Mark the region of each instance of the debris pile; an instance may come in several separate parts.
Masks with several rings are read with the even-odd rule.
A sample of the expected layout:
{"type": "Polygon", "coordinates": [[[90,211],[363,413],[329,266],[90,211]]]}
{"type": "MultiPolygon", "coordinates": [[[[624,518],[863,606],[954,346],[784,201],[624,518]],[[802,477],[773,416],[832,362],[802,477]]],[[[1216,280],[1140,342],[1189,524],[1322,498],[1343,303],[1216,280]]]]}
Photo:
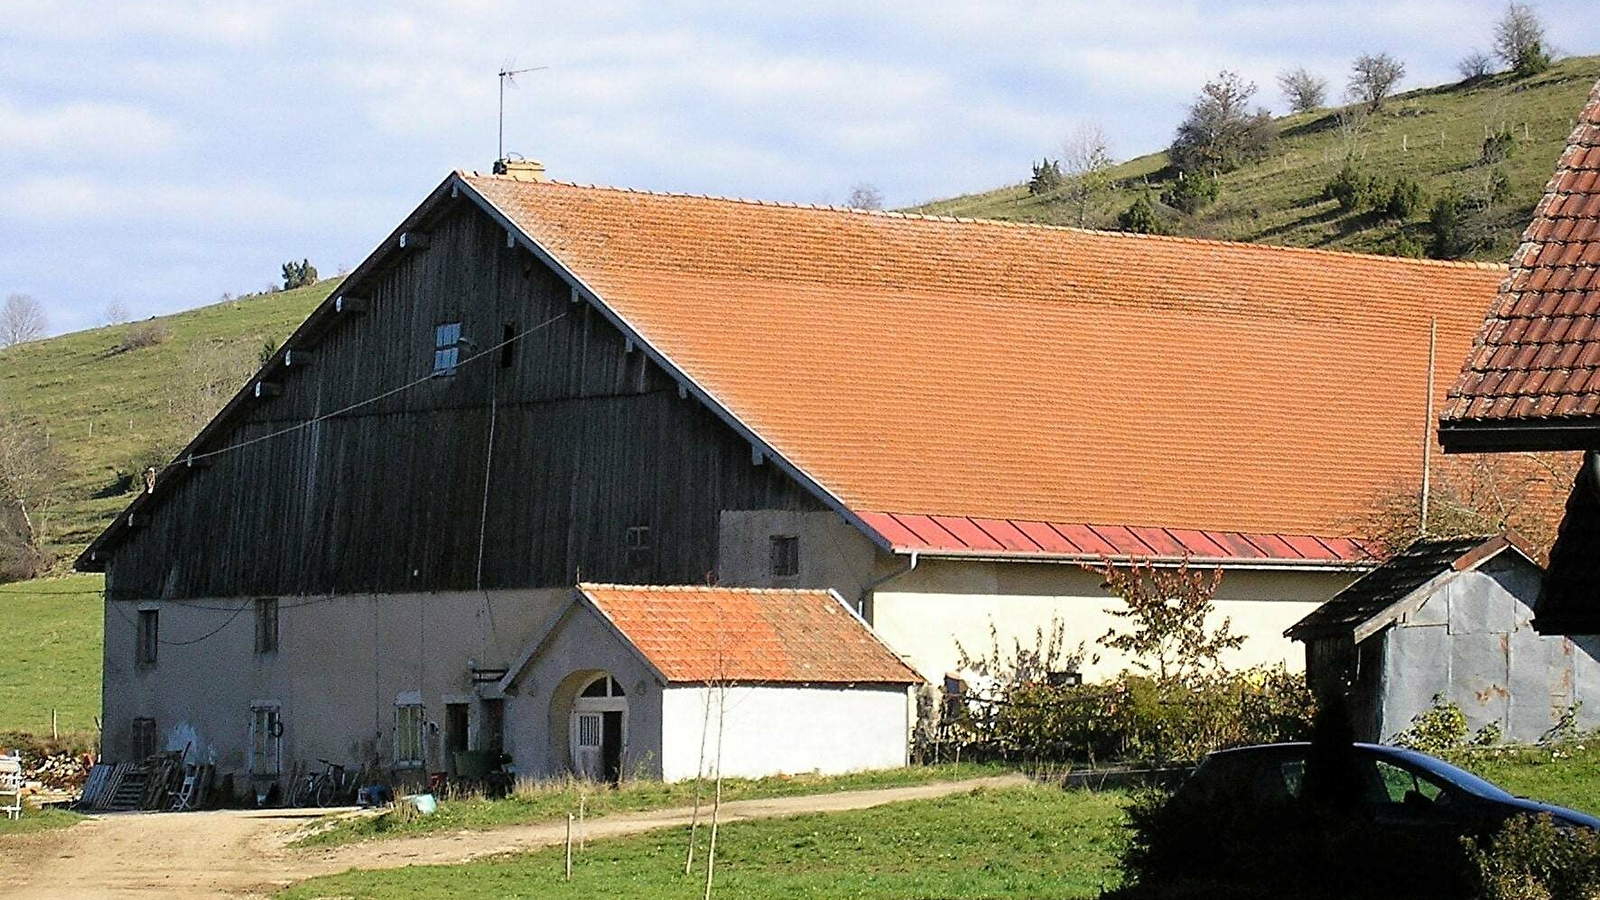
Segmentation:
{"type": "Polygon", "coordinates": [[[24,749],[22,755],[25,777],[30,781],[38,782],[41,787],[77,794],[81,790],[94,761],[92,755],[81,755],[68,752],[49,753],[24,749]]]}
{"type": "Polygon", "coordinates": [[[215,775],[214,765],[185,765],[186,751],[157,753],[140,762],[104,763],[94,765],[89,771],[78,805],[81,809],[122,811],[141,810],[183,810],[203,808],[210,801],[215,775]]]}

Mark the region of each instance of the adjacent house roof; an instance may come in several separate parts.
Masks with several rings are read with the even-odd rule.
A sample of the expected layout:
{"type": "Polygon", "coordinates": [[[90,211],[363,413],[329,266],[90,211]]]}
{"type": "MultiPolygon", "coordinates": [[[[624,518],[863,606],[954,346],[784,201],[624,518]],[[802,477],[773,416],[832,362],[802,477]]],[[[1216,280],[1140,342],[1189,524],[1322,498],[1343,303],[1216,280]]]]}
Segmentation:
{"type": "MultiPolygon", "coordinates": [[[[871,530],[888,518],[943,517],[1335,537],[1349,536],[1377,492],[1419,479],[1431,320],[1438,318],[1440,360],[1458,359],[1505,270],[1499,266],[1423,261],[1245,244],[661,194],[469,174],[463,182],[561,264],[649,345],[871,530]]],[[[918,542],[879,535],[887,547],[917,551],[918,542]]],[[[923,536],[925,551],[947,548],[923,536]]]]}
{"type": "Polygon", "coordinates": [[[831,591],[678,586],[632,586],[583,584],[578,591],[669,683],[748,682],[920,684],[921,678],[872,633],[869,627],[831,591]]]}
{"type": "Polygon", "coordinates": [[[1597,84],[1512,260],[1511,273],[1491,305],[1442,416],[1441,438],[1447,451],[1589,449],[1600,445],[1600,88],[1597,84]]]}
{"type": "Polygon", "coordinates": [[[1377,632],[1417,607],[1447,580],[1462,572],[1473,571],[1506,552],[1513,553],[1528,565],[1537,567],[1530,554],[1508,535],[1419,539],[1313,611],[1284,633],[1294,640],[1306,640],[1328,636],[1350,637],[1358,642],[1377,632]]]}

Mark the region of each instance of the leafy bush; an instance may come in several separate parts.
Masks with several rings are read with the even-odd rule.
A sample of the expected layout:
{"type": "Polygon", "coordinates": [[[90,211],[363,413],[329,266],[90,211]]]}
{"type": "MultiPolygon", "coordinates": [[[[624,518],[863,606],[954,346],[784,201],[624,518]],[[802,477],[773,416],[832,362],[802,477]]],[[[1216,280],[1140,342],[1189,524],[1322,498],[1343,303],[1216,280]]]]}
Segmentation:
{"type": "Polygon", "coordinates": [[[1220,186],[1214,178],[1195,173],[1180,173],[1178,179],[1160,195],[1162,202],[1189,214],[1193,213],[1215,201],[1220,192],[1220,186]]]}
{"type": "Polygon", "coordinates": [[[1325,184],[1321,195],[1324,200],[1335,200],[1342,212],[1351,212],[1372,207],[1376,198],[1384,194],[1387,185],[1379,177],[1358,171],[1353,165],[1347,163],[1336,175],[1325,184]]]}
{"type": "Polygon", "coordinates": [[[1501,130],[1486,137],[1483,142],[1479,161],[1479,165],[1497,165],[1508,160],[1514,156],[1517,149],[1517,143],[1514,134],[1508,130],[1501,130]]]}
{"type": "Polygon", "coordinates": [[[1588,900],[1600,895],[1600,835],[1586,830],[1561,828],[1548,816],[1512,818],[1481,847],[1469,841],[1468,852],[1479,897],[1485,900],[1588,900]]]}
{"type": "Polygon", "coordinates": [[[1459,258],[1471,249],[1466,232],[1466,208],[1461,198],[1453,193],[1437,198],[1432,207],[1429,222],[1433,234],[1428,249],[1429,255],[1434,258],[1446,259],[1459,258]]]}
{"type": "Polygon", "coordinates": [[[1409,232],[1403,230],[1396,233],[1392,239],[1388,249],[1389,255],[1408,258],[1423,258],[1426,254],[1427,248],[1425,243],[1409,232]]]}
{"type": "Polygon", "coordinates": [[[1265,156],[1275,135],[1273,120],[1265,108],[1250,109],[1251,100],[1257,89],[1254,83],[1247,82],[1234,73],[1224,70],[1214,79],[1206,83],[1192,103],[1169,148],[1169,158],[1179,170],[1186,173],[1211,175],[1232,170],[1246,162],[1265,156]]]}
{"type": "Polygon", "coordinates": [[[172,336],[170,328],[163,322],[155,319],[128,326],[124,331],[119,346],[122,353],[166,343],[172,336]]]}
{"type": "Polygon", "coordinates": [[[1401,177],[1396,179],[1390,187],[1387,197],[1380,211],[1384,215],[1393,219],[1404,220],[1409,218],[1423,207],[1425,196],[1420,184],[1409,178],[1401,177]]]}
{"type": "Polygon", "coordinates": [[[1442,694],[1436,694],[1432,700],[1430,708],[1414,716],[1409,727],[1394,737],[1395,744],[1433,755],[1438,755],[1448,750],[1462,746],[1466,741],[1468,726],[1465,716],[1459,707],[1445,699],[1442,694]]]}
{"type": "Polygon", "coordinates": [[[1028,190],[1031,195],[1038,195],[1054,192],[1064,186],[1066,180],[1058,160],[1052,160],[1045,158],[1040,162],[1032,165],[1033,174],[1028,184],[1028,190]]]}
{"type": "Polygon", "coordinates": [[[1120,759],[1150,761],[1194,760],[1222,747],[1301,739],[1309,736],[1314,704],[1303,677],[1280,666],[1213,675],[1184,682],[1127,674],[1100,684],[1055,686],[1039,683],[1016,686],[991,711],[979,709],[965,721],[971,743],[1002,757],[1058,761],[1091,762],[1120,759]]]}
{"type": "Polygon", "coordinates": [[[1140,195],[1126,210],[1119,214],[1117,221],[1118,229],[1125,232],[1148,234],[1167,234],[1170,230],[1158,214],[1147,196],[1140,195]]]}

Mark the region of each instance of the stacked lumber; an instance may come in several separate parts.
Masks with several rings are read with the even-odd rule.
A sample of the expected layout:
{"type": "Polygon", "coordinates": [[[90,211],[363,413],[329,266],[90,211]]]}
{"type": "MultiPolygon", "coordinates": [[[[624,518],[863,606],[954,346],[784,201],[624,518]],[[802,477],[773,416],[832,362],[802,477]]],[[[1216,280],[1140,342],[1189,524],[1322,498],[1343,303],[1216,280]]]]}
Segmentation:
{"type": "Polygon", "coordinates": [[[95,765],[88,774],[78,806],[83,809],[119,811],[170,809],[182,790],[186,772],[183,751],[157,753],[143,761],[95,765]]]}

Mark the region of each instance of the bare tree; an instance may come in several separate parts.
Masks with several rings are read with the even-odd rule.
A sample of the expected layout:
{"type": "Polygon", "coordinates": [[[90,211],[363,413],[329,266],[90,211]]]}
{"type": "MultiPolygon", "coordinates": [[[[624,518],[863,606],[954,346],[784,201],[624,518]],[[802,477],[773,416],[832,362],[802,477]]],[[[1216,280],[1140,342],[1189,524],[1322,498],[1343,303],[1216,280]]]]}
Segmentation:
{"type": "Polygon", "coordinates": [[[1278,77],[1278,83],[1285,100],[1293,112],[1309,112],[1320,108],[1325,105],[1328,87],[1327,80],[1310,72],[1302,66],[1282,72],[1278,77]]]}
{"type": "Polygon", "coordinates": [[[4,306],[0,310],[0,347],[8,347],[43,337],[48,326],[46,317],[40,304],[31,295],[15,293],[8,296],[4,306]]]}
{"type": "Polygon", "coordinates": [[[55,496],[63,470],[61,458],[38,427],[12,415],[0,415],[0,501],[14,521],[7,523],[0,546],[5,561],[0,572],[9,579],[35,577],[48,563],[41,549],[46,516],[55,496]]]}
{"type": "Polygon", "coordinates": [[[1086,122],[1076,126],[1063,141],[1061,149],[1060,167],[1066,180],[1066,197],[1078,207],[1078,226],[1087,226],[1089,206],[1110,186],[1109,171],[1113,164],[1108,141],[1099,123],[1086,122]]]}
{"type": "Polygon", "coordinates": [[[1495,27],[1494,46],[1495,55],[1519,75],[1534,74],[1548,68],[1551,57],[1544,47],[1545,29],[1532,6],[1512,1],[1495,27]]]}
{"type": "Polygon", "coordinates": [[[1362,54],[1354,61],[1348,84],[1348,96],[1353,100],[1364,104],[1373,112],[1380,110],[1387,99],[1404,76],[1406,68],[1401,61],[1387,53],[1362,54]]]}
{"type": "Polygon", "coordinates": [[[1493,58],[1488,54],[1479,50],[1473,50],[1456,63],[1457,72],[1466,80],[1474,80],[1486,77],[1493,73],[1493,58]]]}
{"type": "Polygon", "coordinates": [[[112,326],[125,323],[130,320],[130,314],[127,308],[121,301],[113,300],[108,303],[102,315],[102,319],[105,325],[112,326]]]}
{"type": "Polygon", "coordinates": [[[1251,111],[1250,102],[1257,89],[1255,84],[1243,80],[1237,74],[1224,70],[1213,80],[1206,83],[1191,105],[1184,121],[1180,125],[1168,153],[1173,163],[1181,172],[1214,175],[1232,169],[1265,153],[1273,137],[1270,113],[1261,108],[1251,111]]]}
{"type": "Polygon", "coordinates": [[[880,190],[875,186],[866,182],[861,182],[852,187],[844,205],[851,208],[869,210],[882,210],[884,203],[884,199],[880,190]]]}

